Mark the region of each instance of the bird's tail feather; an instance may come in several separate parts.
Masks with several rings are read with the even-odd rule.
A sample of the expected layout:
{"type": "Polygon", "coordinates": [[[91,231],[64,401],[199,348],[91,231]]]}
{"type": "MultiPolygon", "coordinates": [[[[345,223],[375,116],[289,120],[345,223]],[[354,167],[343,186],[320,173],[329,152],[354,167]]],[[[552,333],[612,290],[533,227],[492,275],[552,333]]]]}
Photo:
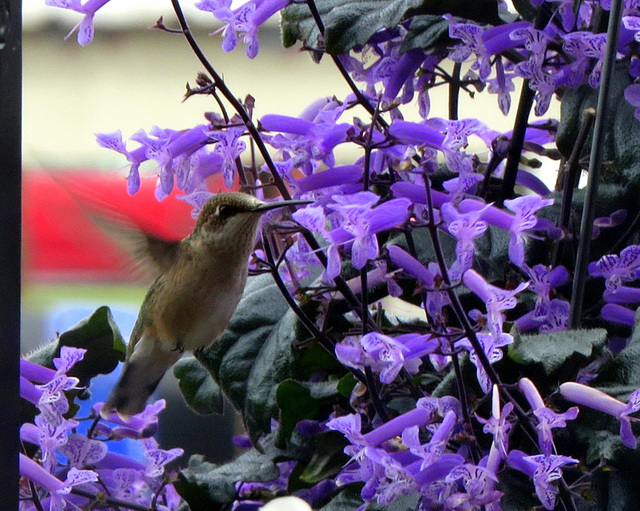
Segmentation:
{"type": "Polygon", "coordinates": [[[179,351],[169,351],[151,350],[153,354],[137,346],[130,359],[126,362],[119,380],[111,392],[100,414],[105,416],[115,411],[122,417],[134,415],[143,411],[148,399],[156,388],[165,373],[182,355],[179,351]]]}

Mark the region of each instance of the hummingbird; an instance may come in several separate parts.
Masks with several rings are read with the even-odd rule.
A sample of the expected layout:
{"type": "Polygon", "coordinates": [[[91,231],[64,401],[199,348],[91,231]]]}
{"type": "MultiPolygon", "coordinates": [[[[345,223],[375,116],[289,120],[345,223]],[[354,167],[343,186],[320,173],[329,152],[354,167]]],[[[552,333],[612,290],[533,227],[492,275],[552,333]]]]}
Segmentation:
{"type": "Polygon", "coordinates": [[[144,233],[137,254],[153,266],[156,277],[144,299],[128,344],[124,366],[120,377],[100,412],[104,417],[115,411],[123,418],[140,413],[167,370],[180,359],[184,352],[206,348],[218,339],[229,323],[243,292],[248,274],[248,260],[254,244],[262,214],[269,210],[313,202],[302,200],[292,200],[268,203],[244,193],[228,192],[214,195],[203,206],[192,233],[180,241],[167,241],[144,233]]]}

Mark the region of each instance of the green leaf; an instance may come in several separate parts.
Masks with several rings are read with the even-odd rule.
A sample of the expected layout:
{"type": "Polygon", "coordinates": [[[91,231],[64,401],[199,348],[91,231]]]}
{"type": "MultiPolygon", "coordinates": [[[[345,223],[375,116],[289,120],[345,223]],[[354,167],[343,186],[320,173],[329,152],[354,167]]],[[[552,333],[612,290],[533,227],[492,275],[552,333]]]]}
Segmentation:
{"type": "Polygon", "coordinates": [[[204,457],[200,455],[195,455],[190,458],[188,468],[180,472],[178,481],[174,484],[178,492],[189,504],[192,511],[210,509],[214,507],[213,503],[225,503],[234,501],[236,494],[235,483],[240,481],[265,482],[273,480],[279,477],[280,473],[273,460],[273,456],[261,453],[253,449],[240,456],[232,462],[222,465],[217,465],[204,461],[204,457]]]}
{"type": "Polygon", "coordinates": [[[58,339],[46,345],[29,356],[28,360],[46,367],[53,368],[53,359],[59,356],[61,346],[68,346],[87,350],[82,360],[75,364],[69,373],[69,375],[79,378],[81,386],[87,386],[92,378],[99,374],[107,374],[113,371],[117,366],[119,361],[123,361],[125,357],[126,347],[120,332],[114,321],[109,307],[101,306],[90,317],[83,320],[70,329],[60,335],[58,339]]]}
{"type": "Polygon", "coordinates": [[[350,398],[351,394],[357,383],[355,376],[351,373],[347,373],[345,376],[340,379],[337,386],[337,390],[342,396],[346,398],[350,398]]]}
{"type": "Polygon", "coordinates": [[[351,484],[341,487],[339,491],[333,499],[319,509],[321,511],[352,511],[359,508],[363,503],[361,495],[362,483],[356,483],[355,484],[351,484]]]}
{"type": "MultiPolygon", "coordinates": [[[[606,459],[617,468],[630,450],[622,444],[619,434],[619,421],[613,417],[583,406],[577,419],[570,424],[570,430],[576,438],[587,446],[587,463],[593,463],[602,458],[606,459]]],[[[627,347],[603,365],[597,378],[590,382],[590,386],[597,388],[616,398],[626,402],[629,394],[640,386],[640,312],[636,311],[634,330],[627,347]]]]}
{"type": "Polygon", "coordinates": [[[278,385],[276,396],[277,404],[280,410],[280,434],[288,441],[298,421],[307,419],[312,420],[318,418],[320,410],[327,403],[327,399],[338,395],[337,387],[338,381],[314,382],[300,382],[292,380],[286,380],[278,385]]]}
{"type": "MultiPolygon", "coordinates": [[[[609,117],[606,123],[607,127],[604,146],[604,159],[611,161],[611,165],[604,168],[602,175],[602,183],[610,183],[632,181],[638,181],[640,177],[640,148],[637,143],[637,136],[640,129],[640,124],[634,115],[635,108],[624,99],[624,89],[632,83],[627,65],[617,64],[613,76],[611,87],[609,117]]],[[[568,89],[562,94],[561,113],[561,120],[557,134],[557,144],[558,148],[564,156],[568,157],[572,150],[583,120],[584,109],[597,107],[598,89],[594,89],[587,85],[583,85],[577,89],[568,89]]],[[[581,155],[585,157],[589,155],[591,142],[591,136],[589,136],[581,155]]]]}
{"type": "Polygon", "coordinates": [[[277,323],[263,345],[251,368],[247,382],[247,392],[244,413],[245,424],[248,434],[255,446],[259,438],[271,430],[270,422],[272,418],[277,417],[276,393],[278,384],[283,381],[294,376],[292,367],[293,359],[293,346],[296,342],[298,321],[294,313],[289,309],[281,320],[277,323]]]}
{"type": "MultiPolygon", "coordinates": [[[[337,0],[317,0],[316,5],[325,28],[324,35],[320,33],[308,7],[304,4],[291,5],[282,11],[282,38],[285,47],[292,46],[297,40],[309,47],[323,49],[334,55],[345,53],[355,47],[364,45],[374,33],[383,28],[394,28],[402,21],[412,15],[423,15],[440,16],[446,13],[483,23],[497,24],[502,22],[498,16],[497,3],[493,0],[478,0],[471,2],[464,0],[450,0],[446,3],[439,0],[359,0],[355,1],[337,0]]],[[[424,34],[424,24],[417,24],[415,34],[410,34],[417,39],[422,37],[424,44],[432,44],[437,40],[438,36],[424,34]]]]}
{"type": "Polygon", "coordinates": [[[178,385],[188,406],[197,413],[203,415],[223,413],[223,398],[221,389],[204,366],[195,358],[185,358],[178,361],[173,368],[173,372],[178,381],[178,385]]]}
{"type": "Polygon", "coordinates": [[[207,511],[213,509],[227,509],[220,504],[232,503],[236,499],[237,495],[235,487],[236,482],[266,482],[276,480],[280,475],[280,471],[276,464],[282,461],[298,461],[304,464],[311,459],[310,447],[312,443],[309,438],[294,435],[286,450],[279,449],[274,446],[275,433],[271,433],[261,441],[260,451],[254,448],[244,453],[234,460],[221,466],[204,461],[203,455],[195,455],[190,458],[188,467],[179,473],[179,478],[175,485],[178,492],[189,504],[192,511],[207,511]]]}
{"type": "Polygon", "coordinates": [[[314,435],[315,450],[311,459],[302,472],[299,477],[303,481],[311,485],[315,484],[327,478],[335,477],[340,471],[349,458],[344,454],[343,450],[349,443],[346,439],[343,434],[335,431],[328,431],[314,435]]]}
{"type": "Polygon", "coordinates": [[[510,358],[516,362],[523,365],[540,364],[547,375],[551,375],[569,360],[578,357],[583,360],[592,356],[594,352],[602,349],[607,339],[607,332],[603,329],[594,329],[592,330],[574,330],[541,334],[537,335],[516,336],[513,344],[509,345],[508,352],[510,358]]]}
{"type": "Polygon", "coordinates": [[[448,39],[448,30],[449,22],[441,16],[431,15],[417,15],[411,21],[408,34],[405,37],[402,44],[401,51],[404,52],[414,49],[424,49],[433,47],[437,43],[448,39]]]}

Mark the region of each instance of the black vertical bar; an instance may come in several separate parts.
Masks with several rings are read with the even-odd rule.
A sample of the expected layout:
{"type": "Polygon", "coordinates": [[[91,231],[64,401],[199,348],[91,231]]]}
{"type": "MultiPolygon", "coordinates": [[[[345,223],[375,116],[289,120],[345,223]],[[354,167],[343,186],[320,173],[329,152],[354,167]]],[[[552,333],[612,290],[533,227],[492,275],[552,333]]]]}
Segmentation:
{"type": "Polygon", "coordinates": [[[0,396],[0,468],[2,475],[0,479],[0,509],[11,511],[18,510],[19,405],[20,298],[21,192],[21,0],[0,0],[0,199],[0,396]]]}

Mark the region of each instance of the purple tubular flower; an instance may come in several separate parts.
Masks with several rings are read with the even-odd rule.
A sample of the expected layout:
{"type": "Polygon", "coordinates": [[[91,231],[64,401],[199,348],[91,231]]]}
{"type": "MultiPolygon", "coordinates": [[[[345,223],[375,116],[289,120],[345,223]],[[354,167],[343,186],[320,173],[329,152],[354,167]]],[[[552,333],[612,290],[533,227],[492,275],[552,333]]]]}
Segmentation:
{"type": "Polygon", "coordinates": [[[419,433],[419,426],[415,425],[404,429],[402,436],[403,443],[408,447],[411,453],[421,458],[420,470],[424,470],[441,458],[444,453],[448,441],[452,434],[457,421],[457,414],[452,410],[448,410],[442,422],[427,444],[420,444],[419,433]]]}
{"type": "Polygon", "coordinates": [[[600,313],[603,318],[608,321],[632,327],[635,325],[635,318],[636,312],[620,305],[616,303],[607,303],[602,308],[600,313]]]}
{"type": "Polygon", "coordinates": [[[33,404],[38,405],[42,396],[43,392],[39,389],[31,382],[24,377],[20,375],[20,397],[32,403],[33,404]]]}
{"type": "Polygon", "coordinates": [[[531,190],[537,194],[543,196],[548,196],[551,192],[544,182],[539,178],[533,174],[523,169],[519,169],[516,178],[516,184],[527,188],[531,190]]]}
{"type": "Polygon", "coordinates": [[[58,479],[33,460],[20,453],[19,464],[19,471],[20,475],[39,485],[50,493],[50,505],[49,509],[53,510],[65,508],[65,501],[74,501],[72,505],[76,508],[76,505],[81,503],[76,496],[69,495],[73,486],[75,486],[97,481],[98,474],[90,470],[79,470],[73,467],[68,471],[66,480],[63,482],[58,479]]]}
{"type": "Polygon", "coordinates": [[[547,455],[552,453],[554,449],[552,428],[566,427],[566,420],[573,420],[577,417],[579,410],[576,406],[571,408],[566,412],[562,413],[557,413],[545,406],[541,396],[532,381],[527,378],[522,378],[519,382],[519,387],[525,396],[538,420],[536,428],[538,431],[538,440],[542,453],[547,455]]]}
{"type": "Polygon", "coordinates": [[[332,195],[332,199],[338,204],[331,204],[327,206],[336,211],[341,218],[341,226],[329,232],[323,233],[333,245],[342,245],[353,242],[351,249],[353,266],[357,269],[362,269],[369,259],[377,258],[379,248],[376,233],[395,227],[407,220],[411,203],[406,199],[393,199],[384,203],[371,210],[371,206],[380,198],[372,192],[362,192],[347,196],[332,195]]]}
{"type": "Polygon", "coordinates": [[[404,430],[413,426],[422,426],[430,420],[431,416],[430,412],[422,408],[416,408],[385,423],[363,436],[364,441],[371,446],[377,446],[386,441],[401,435],[404,430]]]}
{"type": "MultiPolygon", "coordinates": [[[[483,216],[483,220],[492,225],[506,229],[511,229],[514,220],[514,216],[508,212],[500,209],[494,206],[492,206],[486,210],[483,216]]],[[[482,209],[487,205],[479,200],[469,199],[465,199],[458,205],[458,209],[462,212],[465,212],[482,209]]]]}
{"type": "Polygon", "coordinates": [[[425,53],[420,49],[412,49],[402,55],[394,69],[391,77],[387,80],[382,99],[385,104],[390,104],[396,98],[402,87],[406,84],[408,80],[413,80],[415,71],[419,68],[421,64],[425,59],[425,53]]]}
{"type": "Polygon", "coordinates": [[[503,319],[501,311],[514,308],[517,304],[516,295],[528,287],[528,283],[522,283],[512,290],[503,290],[486,282],[483,277],[474,270],[469,270],[464,273],[463,280],[464,284],[468,287],[486,304],[488,320],[488,327],[491,333],[498,338],[502,335],[502,331],[503,319]]]}
{"type": "Polygon", "coordinates": [[[85,15],[81,22],[74,26],[65,39],[69,38],[77,28],[78,30],[77,42],[82,46],[86,46],[92,41],[94,32],[93,21],[96,12],[111,0],[87,0],[83,5],[80,0],[45,0],[45,5],[68,9],[85,15]]]}
{"type": "Polygon", "coordinates": [[[236,160],[246,148],[246,143],[239,139],[244,132],[244,128],[229,128],[228,130],[220,132],[214,131],[208,132],[209,138],[217,142],[214,148],[215,153],[219,155],[223,161],[222,171],[224,179],[225,185],[228,189],[232,188],[235,180],[236,172],[236,160]]]}
{"type": "Polygon", "coordinates": [[[301,193],[317,190],[319,189],[357,182],[361,180],[364,173],[364,169],[356,165],[349,165],[330,168],[325,170],[296,180],[295,182],[301,193]]]}
{"type": "Polygon", "coordinates": [[[445,139],[445,135],[438,131],[421,124],[405,121],[395,120],[389,128],[389,134],[397,139],[404,144],[413,145],[425,146],[437,149],[441,148],[445,139]]]}
{"type": "Polygon", "coordinates": [[[493,440],[492,449],[494,445],[502,459],[506,459],[508,451],[509,433],[512,428],[512,424],[507,419],[514,407],[513,403],[506,403],[502,410],[500,408],[500,400],[499,391],[497,385],[493,385],[492,392],[492,414],[490,418],[486,420],[476,415],[477,420],[484,425],[482,430],[486,433],[493,435],[493,440]]]}
{"type": "Polygon", "coordinates": [[[541,209],[552,204],[555,199],[544,199],[537,195],[528,195],[504,201],[505,206],[516,214],[510,227],[511,237],[509,245],[509,257],[512,262],[518,266],[523,267],[525,254],[524,249],[527,237],[525,231],[535,228],[537,223],[536,212],[541,209]]]}
{"type": "Polygon", "coordinates": [[[52,493],[59,491],[64,491],[66,488],[64,483],[51,474],[40,465],[30,458],[20,452],[19,457],[19,472],[21,476],[26,478],[52,493]]]}
{"type": "MultiPolygon", "coordinates": [[[[390,186],[395,197],[402,198],[409,198],[412,202],[420,204],[427,204],[426,192],[424,186],[406,182],[397,182],[390,186]]],[[[430,191],[434,207],[439,208],[445,203],[450,201],[450,197],[448,194],[432,189],[430,191]]]]}
{"type": "Polygon", "coordinates": [[[430,288],[435,288],[435,276],[421,263],[397,245],[392,245],[386,248],[392,262],[422,282],[426,286],[430,288]]]}
{"type": "Polygon", "coordinates": [[[557,299],[552,299],[544,307],[542,311],[535,309],[516,319],[515,324],[520,332],[527,332],[538,328],[540,332],[546,332],[563,331],[567,329],[569,316],[570,305],[568,301],[557,299]]]}
{"type": "Polygon", "coordinates": [[[307,134],[310,130],[316,126],[314,123],[300,118],[290,116],[275,114],[267,114],[260,119],[260,126],[267,131],[274,131],[303,136],[307,134]]]}
{"type": "Polygon", "coordinates": [[[260,26],[270,17],[288,4],[289,0],[253,0],[245,3],[233,11],[230,0],[202,0],[196,3],[196,7],[201,10],[212,12],[215,17],[227,24],[219,30],[223,32],[223,42],[222,47],[225,52],[233,50],[237,43],[238,35],[241,35],[246,48],[246,56],[252,59],[256,57],[259,51],[258,32],[260,26]]]}
{"type": "Polygon", "coordinates": [[[392,383],[404,366],[410,373],[416,373],[421,363],[420,358],[438,348],[438,340],[429,340],[427,335],[407,334],[394,338],[375,332],[371,332],[358,339],[356,336],[349,336],[335,346],[335,352],[339,361],[346,366],[364,370],[367,366],[380,373],[380,382],[387,384],[392,383]]]}
{"type": "Polygon", "coordinates": [[[604,300],[608,303],[621,304],[640,304],[640,288],[625,286],[620,286],[613,292],[606,290],[603,295],[604,300]]]}
{"type": "Polygon", "coordinates": [[[550,511],[554,509],[558,492],[558,488],[550,483],[561,478],[562,474],[561,468],[565,465],[577,463],[580,461],[566,456],[548,455],[543,455],[529,456],[523,452],[518,450],[514,450],[509,453],[507,460],[508,465],[515,469],[524,473],[533,480],[537,497],[546,509],[550,511]]]}
{"type": "Polygon", "coordinates": [[[623,444],[632,449],[637,448],[637,439],[633,433],[631,425],[631,419],[627,416],[640,410],[640,389],[636,390],[630,394],[628,404],[622,402],[597,389],[573,382],[567,382],[560,385],[559,390],[562,395],[568,400],[611,415],[620,421],[620,436],[623,444]]]}
{"type": "Polygon", "coordinates": [[[457,239],[456,248],[456,259],[451,268],[450,273],[451,280],[459,280],[464,272],[471,268],[475,251],[473,240],[483,234],[487,228],[487,223],[481,219],[484,213],[491,205],[486,205],[483,209],[462,213],[458,212],[454,206],[450,203],[446,203],[442,205],[441,214],[446,223],[446,227],[449,233],[457,239]]]}
{"type": "Polygon", "coordinates": [[[56,375],[56,371],[53,370],[34,363],[24,359],[20,359],[20,375],[29,381],[41,383],[46,383],[52,380],[56,375]]]}
{"type": "MultiPolygon", "coordinates": [[[[513,338],[510,334],[500,333],[499,335],[483,333],[476,333],[477,339],[481,346],[490,364],[495,363],[503,358],[503,351],[499,348],[513,343],[513,338]]],[[[478,382],[485,393],[489,392],[491,388],[491,382],[488,375],[479,359],[478,355],[468,338],[464,338],[457,342],[456,346],[464,347],[469,353],[469,359],[476,367],[478,382]]]]}
{"type": "MultiPolygon", "coordinates": [[[[166,402],[163,398],[145,406],[143,412],[132,416],[124,420],[115,412],[105,417],[105,420],[124,427],[121,436],[129,438],[146,438],[155,434],[158,427],[158,415],[166,406],[166,402]],[[128,434],[126,430],[130,431],[128,434]]],[[[98,416],[104,403],[96,403],[93,407],[93,412],[98,416]]],[[[114,427],[114,431],[118,430],[114,427]]]]}
{"type": "Polygon", "coordinates": [[[590,263],[588,269],[591,276],[600,276],[605,278],[605,286],[608,291],[613,292],[624,282],[630,282],[636,280],[640,275],[640,245],[629,245],[621,251],[619,256],[614,254],[608,254],[604,256],[595,263],[590,263]]]}

